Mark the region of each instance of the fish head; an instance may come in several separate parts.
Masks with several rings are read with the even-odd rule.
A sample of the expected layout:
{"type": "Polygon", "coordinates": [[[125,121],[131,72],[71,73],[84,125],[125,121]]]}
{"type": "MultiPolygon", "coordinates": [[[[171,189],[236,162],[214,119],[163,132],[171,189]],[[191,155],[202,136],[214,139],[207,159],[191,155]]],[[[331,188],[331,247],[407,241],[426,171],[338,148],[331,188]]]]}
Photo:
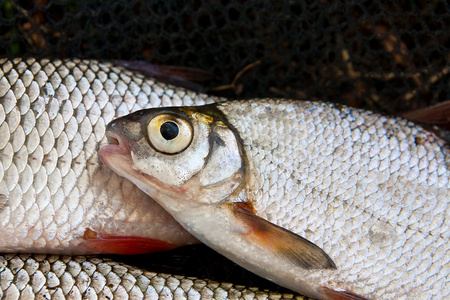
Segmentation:
{"type": "Polygon", "coordinates": [[[201,107],[186,107],[158,108],[139,111],[124,117],[115,120],[108,125],[107,134],[110,144],[101,148],[99,154],[102,161],[119,175],[127,178],[152,197],[159,200],[160,204],[169,211],[177,211],[202,205],[225,201],[242,189],[244,182],[246,165],[242,147],[238,136],[232,127],[213,104],[201,107]]]}

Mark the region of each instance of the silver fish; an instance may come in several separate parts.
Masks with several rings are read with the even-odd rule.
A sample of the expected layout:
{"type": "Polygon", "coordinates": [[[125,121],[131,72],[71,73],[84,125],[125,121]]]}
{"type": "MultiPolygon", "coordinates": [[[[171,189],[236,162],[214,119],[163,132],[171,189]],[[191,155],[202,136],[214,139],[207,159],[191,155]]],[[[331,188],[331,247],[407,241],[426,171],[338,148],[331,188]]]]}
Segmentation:
{"type": "MultiPolygon", "coordinates": [[[[0,59],[0,252],[79,253],[131,253],[148,252],[197,242],[169,214],[131,183],[116,175],[99,161],[96,150],[106,142],[105,134],[106,124],[114,118],[146,107],[180,105],[196,105],[211,102],[214,98],[165,85],[115,65],[89,60],[70,60],[0,59]]],[[[173,275],[157,274],[101,258],[77,256],[62,256],[35,254],[0,254],[0,299],[84,299],[113,298],[148,299],[168,298],[211,299],[215,298],[246,299],[302,299],[291,294],[280,294],[252,288],[173,275]]]]}
{"type": "Polygon", "coordinates": [[[301,102],[265,99],[248,101],[232,101],[200,107],[160,108],[140,111],[118,119],[108,125],[107,133],[111,144],[100,148],[101,160],[120,175],[129,179],[164,207],[187,230],[204,243],[253,272],[304,295],[321,299],[442,299],[450,297],[450,148],[438,136],[405,119],[387,117],[363,110],[320,102],[301,102]]]}
{"type": "Polygon", "coordinates": [[[302,299],[301,297],[290,294],[284,294],[252,288],[182,276],[176,276],[145,271],[106,259],[80,256],[32,255],[25,254],[17,255],[0,256],[0,299],[134,299],[256,299],[302,299]]]}
{"type": "Polygon", "coordinates": [[[69,60],[1,59],[0,64],[0,252],[25,252],[67,254],[119,253],[140,253],[172,248],[181,245],[197,243],[169,214],[131,183],[113,173],[100,162],[97,152],[100,146],[106,143],[105,132],[107,123],[119,116],[147,107],[178,105],[196,105],[211,102],[213,98],[158,83],[139,74],[110,64],[89,60],[69,60]]]}

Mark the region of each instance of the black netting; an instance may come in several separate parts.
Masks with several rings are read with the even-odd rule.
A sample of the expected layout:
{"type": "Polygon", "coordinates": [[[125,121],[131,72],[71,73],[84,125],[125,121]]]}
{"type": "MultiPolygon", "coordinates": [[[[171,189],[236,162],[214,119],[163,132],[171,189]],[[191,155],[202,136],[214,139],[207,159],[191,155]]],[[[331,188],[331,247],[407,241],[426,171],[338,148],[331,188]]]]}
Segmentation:
{"type": "MultiPolygon", "coordinates": [[[[152,1],[136,0],[111,1],[107,0],[24,0],[20,1],[0,0],[0,56],[74,57],[104,59],[139,59],[155,63],[194,67],[211,71],[215,78],[207,85],[216,86],[230,83],[235,75],[247,65],[261,59],[261,64],[254,67],[238,80],[240,97],[286,96],[302,99],[323,99],[391,113],[429,105],[450,99],[450,4],[444,0],[422,1],[403,0],[399,1],[310,1],[297,1],[193,0],[189,1],[171,0],[152,1]]],[[[175,272],[201,276],[206,267],[199,268],[200,261],[211,263],[221,259],[201,247],[192,252],[210,253],[199,258],[180,259],[179,252],[175,252],[175,272]],[[185,267],[199,272],[182,272],[185,267]]],[[[219,275],[207,274],[222,281],[227,268],[215,265],[219,275]]],[[[228,280],[236,281],[239,273],[232,266],[228,280]]],[[[238,282],[248,283],[249,274],[245,273],[238,282]]],[[[233,91],[228,91],[228,95],[234,96],[233,91]]]]}
{"type": "Polygon", "coordinates": [[[238,97],[285,96],[299,98],[319,98],[390,113],[428,105],[450,99],[450,5],[445,1],[272,1],[201,0],[193,1],[141,1],[137,0],[121,1],[82,0],[60,1],[39,0],[1,1],[0,31],[0,56],[76,57],[104,59],[140,59],[155,63],[189,66],[211,71],[215,77],[210,86],[226,84],[245,66],[258,60],[263,62],[249,71],[238,82],[243,88],[238,97]]]}

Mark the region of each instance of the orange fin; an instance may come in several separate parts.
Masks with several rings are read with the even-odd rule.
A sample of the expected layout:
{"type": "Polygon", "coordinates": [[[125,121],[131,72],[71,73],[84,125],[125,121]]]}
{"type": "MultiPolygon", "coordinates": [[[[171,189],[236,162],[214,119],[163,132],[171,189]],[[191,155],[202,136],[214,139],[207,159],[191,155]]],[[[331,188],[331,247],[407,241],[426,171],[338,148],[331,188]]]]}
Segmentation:
{"type": "Polygon", "coordinates": [[[83,241],[80,246],[88,250],[93,253],[100,254],[115,254],[130,255],[150,253],[170,250],[176,248],[176,245],[168,242],[146,238],[131,236],[100,235],[90,229],[86,229],[83,237],[83,241]]]}
{"type": "Polygon", "coordinates": [[[250,232],[247,232],[256,242],[272,249],[276,253],[283,256],[295,264],[307,269],[336,269],[336,266],[332,259],[319,247],[302,237],[290,231],[269,222],[254,214],[251,206],[244,203],[233,203],[233,211],[237,218],[247,224],[250,228],[250,232]]]}
{"type": "Polygon", "coordinates": [[[164,83],[171,84],[180,87],[196,91],[200,91],[204,88],[199,84],[194,82],[203,82],[212,79],[212,74],[206,71],[194,68],[187,67],[151,64],[147,62],[143,61],[112,60],[112,62],[117,65],[121,66],[133,71],[136,71],[148,77],[154,78],[164,83]]]}
{"type": "Polygon", "coordinates": [[[357,294],[351,292],[345,291],[337,291],[330,289],[326,287],[322,287],[323,292],[327,297],[328,299],[335,300],[368,300],[368,299],[357,294]]]}
{"type": "Polygon", "coordinates": [[[450,129],[450,100],[448,100],[431,106],[418,109],[401,113],[399,115],[410,120],[427,124],[437,125],[443,128],[450,129]]]}

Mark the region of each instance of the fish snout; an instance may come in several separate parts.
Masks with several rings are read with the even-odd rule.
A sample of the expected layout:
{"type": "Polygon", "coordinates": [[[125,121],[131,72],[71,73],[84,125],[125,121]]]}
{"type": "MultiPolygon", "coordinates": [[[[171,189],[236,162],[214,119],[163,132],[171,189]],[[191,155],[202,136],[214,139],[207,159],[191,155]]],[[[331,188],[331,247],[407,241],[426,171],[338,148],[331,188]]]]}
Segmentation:
{"type": "Polygon", "coordinates": [[[122,131],[122,121],[120,118],[109,123],[106,128],[106,132],[105,134],[109,144],[114,145],[124,145],[125,143],[125,139],[121,133],[122,131]]]}
{"type": "Polygon", "coordinates": [[[105,134],[108,141],[108,144],[101,147],[99,151],[99,156],[101,160],[104,164],[109,165],[111,158],[118,155],[130,155],[130,149],[128,144],[127,139],[123,134],[123,120],[118,119],[111,122],[107,125],[105,134]]]}

